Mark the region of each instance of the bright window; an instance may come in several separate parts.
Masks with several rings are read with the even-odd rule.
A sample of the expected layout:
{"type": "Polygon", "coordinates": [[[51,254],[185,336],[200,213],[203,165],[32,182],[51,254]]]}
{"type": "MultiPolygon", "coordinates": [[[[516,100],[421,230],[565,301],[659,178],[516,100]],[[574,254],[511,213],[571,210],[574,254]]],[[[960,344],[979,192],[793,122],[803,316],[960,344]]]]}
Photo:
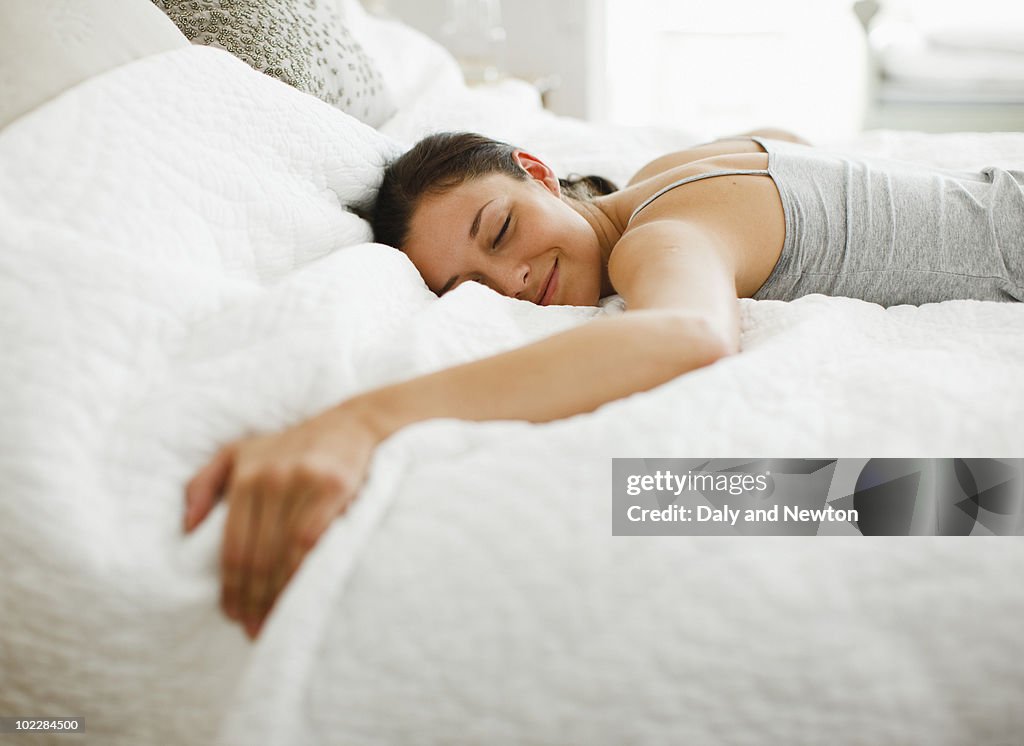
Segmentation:
{"type": "Polygon", "coordinates": [[[710,136],[770,125],[785,127],[815,139],[834,139],[854,134],[861,128],[867,101],[869,69],[864,32],[849,2],[836,0],[718,0],[699,4],[658,0],[607,0],[607,62],[604,110],[608,119],[614,123],[680,127],[710,136]]]}

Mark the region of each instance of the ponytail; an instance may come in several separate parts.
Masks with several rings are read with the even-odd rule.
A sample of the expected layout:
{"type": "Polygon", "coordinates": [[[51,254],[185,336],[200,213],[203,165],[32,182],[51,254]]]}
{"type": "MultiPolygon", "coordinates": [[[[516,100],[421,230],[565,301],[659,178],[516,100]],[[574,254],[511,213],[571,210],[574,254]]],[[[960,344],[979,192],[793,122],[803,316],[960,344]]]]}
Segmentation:
{"type": "Polygon", "coordinates": [[[618,187],[610,180],[604,177],[596,175],[589,175],[583,176],[576,174],[570,174],[568,178],[558,180],[563,194],[574,199],[585,201],[597,196],[606,195],[618,191],[618,187]]]}

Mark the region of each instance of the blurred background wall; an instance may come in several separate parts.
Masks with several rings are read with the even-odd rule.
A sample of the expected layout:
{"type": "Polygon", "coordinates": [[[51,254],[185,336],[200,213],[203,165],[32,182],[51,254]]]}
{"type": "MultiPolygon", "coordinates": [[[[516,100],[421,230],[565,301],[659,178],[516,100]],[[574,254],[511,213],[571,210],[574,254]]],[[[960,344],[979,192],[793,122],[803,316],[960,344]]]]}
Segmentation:
{"type": "MultiPolygon", "coordinates": [[[[478,13],[485,15],[488,5],[499,9],[498,21],[506,35],[504,45],[492,45],[492,53],[505,72],[537,83],[545,93],[548,107],[559,113],[590,119],[604,118],[601,103],[605,81],[605,0],[483,0],[479,4],[473,0],[363,0],[373,12],[389,14],[417,28],[448,47],[458,57],[461,46],[473,46],[471,42],[452,37],[460,29],[452,29],[454,17],[461,11],[471,19],[478,13]]],[[[466,33],[474,31],[470,21],[466,33]]]]}
{"type": "Polygon", "coordinates": [[[843,138],[865,128],[915,129],[929,131],[1024,130],[1024,3],[1013,0],[720,0],[410,0],[364,0],[373,11],[387,13],[424,31],[464,59],[469,78],[482,79],[478,56],[501,72],[531,81],[545,94],[545,104],[556,113],[612,123],[683,127],[713,135],[770,124],[790,128],[814,139],[843,138]]]}

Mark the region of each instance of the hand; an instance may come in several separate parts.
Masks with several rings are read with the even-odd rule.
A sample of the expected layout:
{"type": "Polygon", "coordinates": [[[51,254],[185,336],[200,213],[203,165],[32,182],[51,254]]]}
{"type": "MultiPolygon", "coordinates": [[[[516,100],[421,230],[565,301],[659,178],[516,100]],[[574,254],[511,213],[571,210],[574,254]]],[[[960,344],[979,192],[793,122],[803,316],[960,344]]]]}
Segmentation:
{"type": "Polygon", "coordinates": [[[335,517],[345,512],[364,481],[372,452],[382,438],[367,417],[359,415],[357,407],[342,405],[276,434],[245,438],[226,445],[190,481],[186,490],[185,531],[191,531],[202,522],[222,495],[228,503],[228,513],[221,554],[222,606],[228,617],[243,624],[250,638],[255,638],[278,595],[335,517]]]}

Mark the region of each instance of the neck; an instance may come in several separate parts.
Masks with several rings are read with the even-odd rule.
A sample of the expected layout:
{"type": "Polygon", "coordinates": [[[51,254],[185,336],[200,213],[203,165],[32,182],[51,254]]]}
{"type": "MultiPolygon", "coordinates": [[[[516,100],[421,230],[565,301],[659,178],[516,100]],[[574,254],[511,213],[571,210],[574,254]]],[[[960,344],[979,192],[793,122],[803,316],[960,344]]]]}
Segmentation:
{"type": "Polygon", "coordinates": [[[610,295],[615,292],[609,280],[607,269],[612,250],[621,237],[625,226],[620,224],[617,215],[604,204],[599,197],[597,200],[573,200],[572,205],[590,225],[596,236],[601,255],[602,269],[602,296],[610,295]]]}

